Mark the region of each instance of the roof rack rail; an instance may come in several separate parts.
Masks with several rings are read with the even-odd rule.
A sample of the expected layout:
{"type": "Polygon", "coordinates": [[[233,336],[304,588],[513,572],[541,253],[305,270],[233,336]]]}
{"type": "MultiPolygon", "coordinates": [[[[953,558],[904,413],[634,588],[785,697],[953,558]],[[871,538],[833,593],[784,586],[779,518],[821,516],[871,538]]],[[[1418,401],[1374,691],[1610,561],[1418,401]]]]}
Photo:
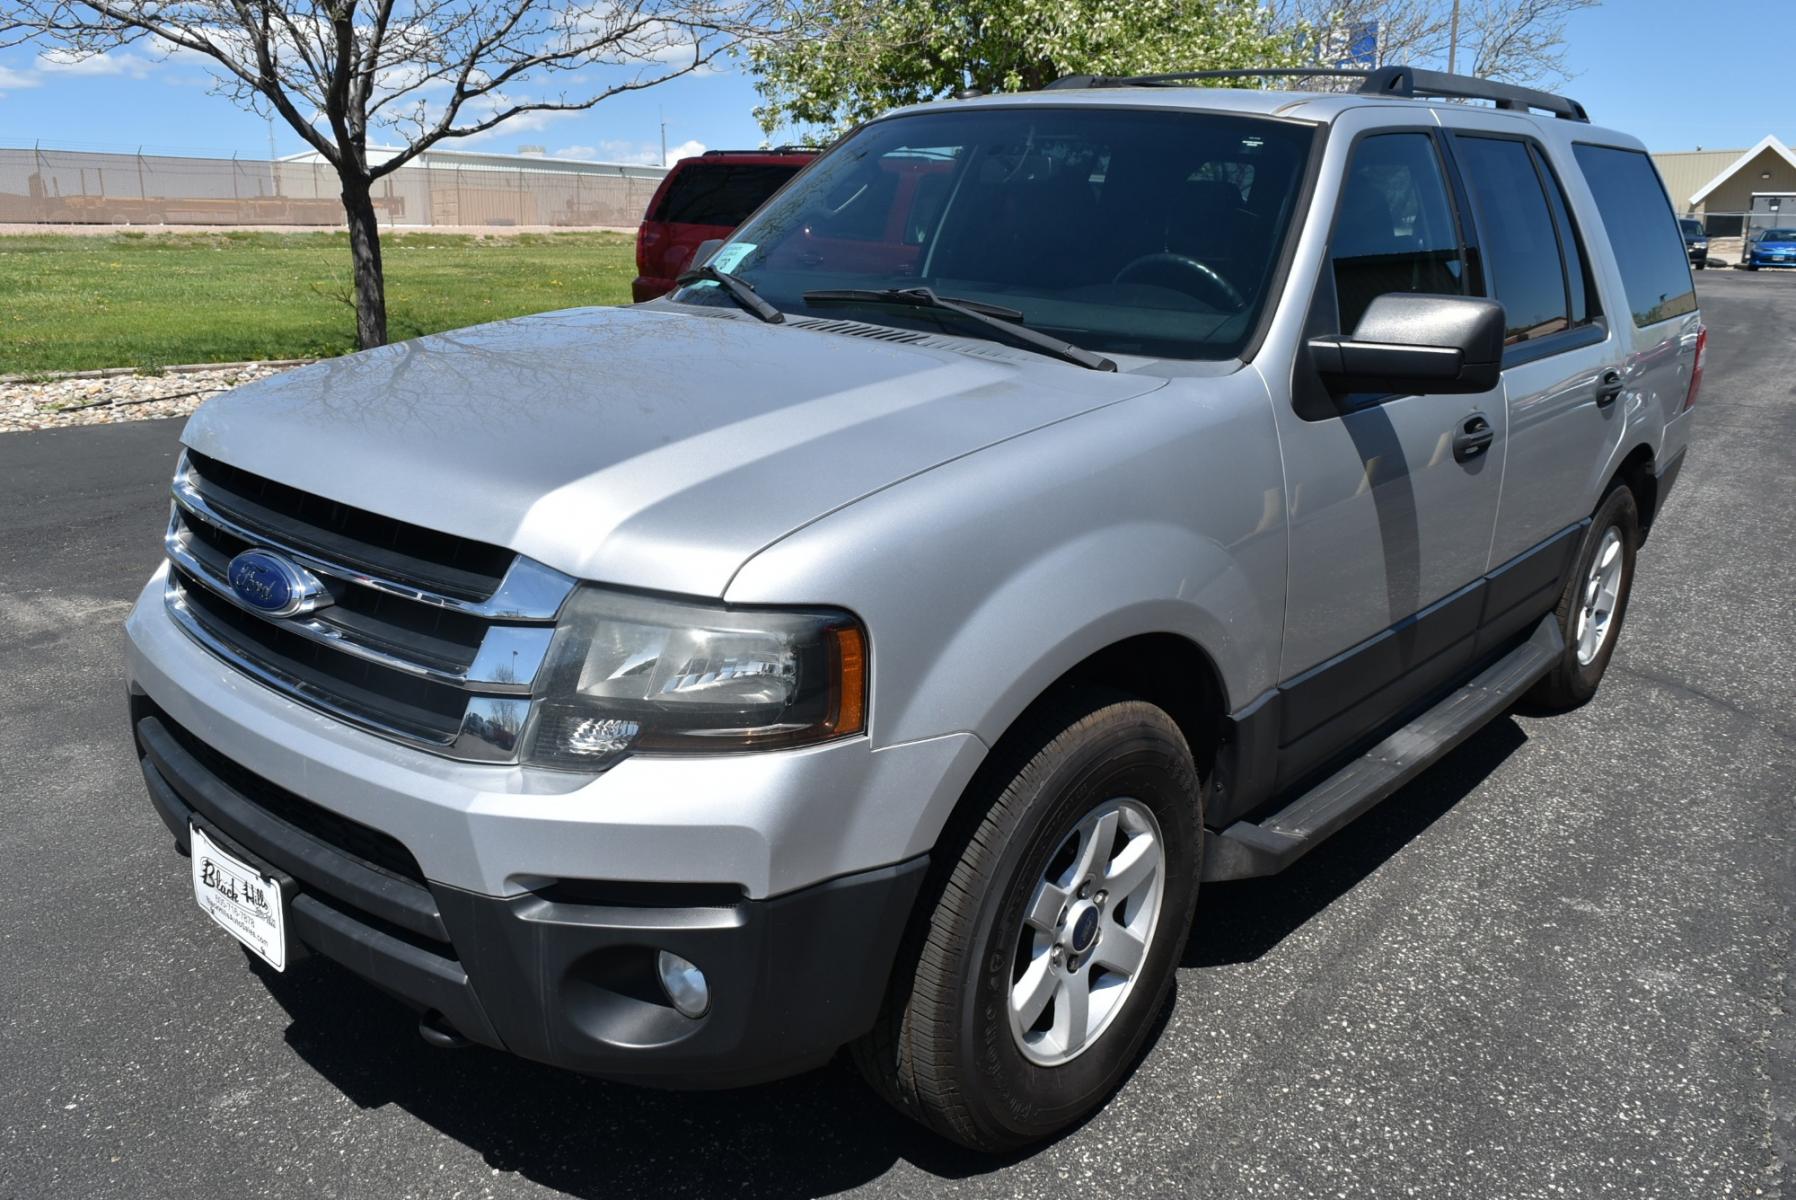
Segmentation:
{"type": "Polygon", "coordinates": [[[819,148],[801,145],[782,145],[773,147],[764,147],[752,149],[706,149],[702,156],[761,154],[767,155],[809,153],[819,153],[819,148]]]}
{"type": "Polygon", "coordinates": [[[1401,98],[1437,98],[1489,100],[1501,109],[1516,111],[1540,110],[1559,118],[1588,123],[1588,115],[1582,103],[1553,93],[1481,78],[1396,65],[1373,68],[1347,68],[1325,67],[1213,70],[1129,76],[1070,75],[1046,85],[1048,89],[1148,86],[1173,86],[1198,81],[1261,77],[1336,77],[1361,79],[1358,93],[1401,98]]]}

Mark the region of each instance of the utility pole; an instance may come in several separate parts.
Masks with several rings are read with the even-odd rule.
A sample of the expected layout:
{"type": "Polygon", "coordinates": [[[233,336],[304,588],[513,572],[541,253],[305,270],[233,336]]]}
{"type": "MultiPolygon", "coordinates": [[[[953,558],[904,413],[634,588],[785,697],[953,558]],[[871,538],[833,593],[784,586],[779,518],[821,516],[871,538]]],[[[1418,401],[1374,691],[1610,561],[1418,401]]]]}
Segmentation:
{"type": "Polygon", "coordinates": [[[1448,68],[1448,73],[1455,73],[1458,43],[1460,15],[1460,0],[1453,0],[1450,21],[1450,38],[1448,68]]]}
{"type": "Polygon", "coordinates": [[[269,162],[271,194],[278,197],[280,193],[280,186],[277,162],[277,148],[273,112],[271,108],[266,114],[269,151],[269,162]]]}
{"type": "Polygon", "coordinates": [[[668,167],[667,158],[666,123],[664,113],[664,109],[658,106],[658,113],[660,132],[660,165],[664,168],[668,167]]]}

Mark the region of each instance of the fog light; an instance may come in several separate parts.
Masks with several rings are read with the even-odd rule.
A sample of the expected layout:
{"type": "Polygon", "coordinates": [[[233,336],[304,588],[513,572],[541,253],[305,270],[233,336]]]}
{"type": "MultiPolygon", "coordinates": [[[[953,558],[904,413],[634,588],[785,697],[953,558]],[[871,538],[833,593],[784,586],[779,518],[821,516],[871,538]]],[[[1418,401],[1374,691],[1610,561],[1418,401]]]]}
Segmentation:
{"type": "Polygon", "coordinates": [[[709,1008],[709,987],[703,972],[694,964],[682,957],[662,949],[657,955],[657,969],[661,985],[675,1008],[686,1017],[695,1019],[704,1015],[709,1008]]]}

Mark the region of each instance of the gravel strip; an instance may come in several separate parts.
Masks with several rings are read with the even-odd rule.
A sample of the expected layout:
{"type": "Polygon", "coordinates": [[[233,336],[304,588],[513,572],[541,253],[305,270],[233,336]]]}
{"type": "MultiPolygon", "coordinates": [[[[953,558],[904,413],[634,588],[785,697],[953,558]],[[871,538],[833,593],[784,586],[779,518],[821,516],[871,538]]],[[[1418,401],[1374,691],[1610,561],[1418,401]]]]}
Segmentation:
{"type": "Polygon", "coordinates": [[[188,415],[206,400],[226,390],[278,373],[293,364],[249,363],[199,369],[189,368],[158,375],[121,374],[94,378],[92,373],[59,376],[35,381],[0,380],[0,433],[188,415]]]}

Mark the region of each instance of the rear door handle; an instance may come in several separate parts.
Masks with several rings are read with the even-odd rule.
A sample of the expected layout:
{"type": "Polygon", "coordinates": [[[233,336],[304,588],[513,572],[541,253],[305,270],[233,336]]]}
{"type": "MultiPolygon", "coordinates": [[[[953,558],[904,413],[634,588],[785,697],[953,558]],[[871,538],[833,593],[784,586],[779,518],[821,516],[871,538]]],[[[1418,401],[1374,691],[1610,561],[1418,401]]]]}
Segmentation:
{"type": "Polygon", "coordinates": [[[1596,401],[1598,408],[1604,408],[1614,403],[1624,389],[1623,376],[1619,370],[1612,368],[1603,371],[1597,384],[1596,401]]]}
{"type": "Polygon", "coordinates": [[[1474,412],[1463,420],[1453,439],[1453,453],[1456,461],[1463,463],[1482,456],[1494,441],[1494,432],[1485,414],[1474,412]]]}

